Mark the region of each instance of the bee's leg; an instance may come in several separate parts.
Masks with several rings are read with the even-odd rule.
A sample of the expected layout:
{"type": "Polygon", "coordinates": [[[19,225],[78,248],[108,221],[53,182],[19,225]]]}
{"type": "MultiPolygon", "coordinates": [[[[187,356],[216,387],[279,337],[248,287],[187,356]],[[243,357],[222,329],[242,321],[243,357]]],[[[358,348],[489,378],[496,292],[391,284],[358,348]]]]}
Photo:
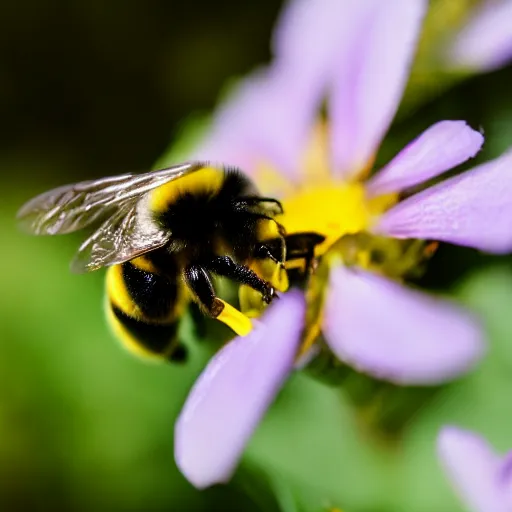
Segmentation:
{"type": "Polygon", "coordinates": [[[247,335],[252,329],[252,324],[249,318],[228,303],[217,297],[209,274],[204,266],[197,264],[192,264],[185,268],[183,275],[183,279],[195,298],[200,307],[211,317],[219,320],[224,323],[234,331],[237,335],[247,335]]]}
{"type": "Polygon", "coordinates": [[[206,267],[217,275],[226,277],[241,284],[246,285],[259,292],[262,296],[264,301],[268,304],[276,297],[275,289],[266,281],[260,278],[254,271],[247,267],[236,263],[228,256],[218,256],[205,263],[206,267]]]}
{"type": "Polygon", "coordinates": [[[278,265],[283,265],[286,257],[286,251],[287,251],[284,237],[272,239],[266,241],[257,247],[253,256],[257,259],[269,259],[278,265]]]}

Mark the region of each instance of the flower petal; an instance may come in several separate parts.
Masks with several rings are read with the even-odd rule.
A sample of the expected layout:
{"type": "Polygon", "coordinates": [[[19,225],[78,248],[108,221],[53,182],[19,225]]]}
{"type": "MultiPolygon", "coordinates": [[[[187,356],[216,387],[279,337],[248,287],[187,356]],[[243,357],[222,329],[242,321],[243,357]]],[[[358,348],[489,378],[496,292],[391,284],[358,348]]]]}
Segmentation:
{"type": "Polygon", "coordinates": [[[332,123],[332,161],[334,169],[340,174],[350,177],[367,168],[375,155],[376,151],[394,116],[400,101],[407,79],[411,62],[427,4],[425,0],[388,0],[384,2],[379,0],[361,2],[368,7],[361,19],[353,22],[350,32],[351,39],[345,50],[332,65],[336,71],[330,105],[330,116],[332,123]]]}
{"type": "Polygon", "coordinates": [[[240,83],[224,105],[220,106],[212,125],[206,137],[192,153],[191,158],[199,160],[213,161],[238,166],[251,175],[257,165],[270,163],[277,167],[291,179],[297,179],[297,171],[300,154],[307,137],[317,105],[312,103],[308,103],[298,90],[292,88],[292,80],[287,71],[277,67],[253,74],[240,83]]]}
{"type": "Polygon", "coordinates": [[[374,231],[398,238],[414,238],[439,240],[464,246],[468,246],[494,253],[504,253],[512,251],[512,150],[499,158],[454,177],[404,200],[383,215],[374,231]]]}
{"type": "Polygon", "coordinates": [[[462,29],[455,38],[447,52],[447,66],[474,69],[480,71],[488,71],[501,67],[512,59],[512,2],[509,0],[485,1],[482,6],[462,29]]]}
{"type": "Polygon", "coordinates": [[[337,0],[295,0],[289,2],[280,19],[274,37],[275,64],[288,68],[293,71],[295,83],[304,84],[309,84],[312,89],[325,93],[327,82],[333,75],[332,64],[337,55],[345,53],[348,41],[347,34],[363,13],[374,0],[346,0],[341,2],[337,0]]]}
{"type": "Polygon", "coordinates": [[[440,433],[437,442],[438,454],[445,472],[462,500],[475,511],[482,512],[506,512],[511,510],[506,502],[504,491],[499,484],[499,473],[501,462],[500,458],[483,438],[471,432],[454,427],[444,427],[440,433]]]}
{"type": "Polygon", "coordinates": [[[506,503],[508,504],[508,510],[512,510],[512,451],[508,451],[501,459],[499,474],[499,478],[500,488],[502,489],[505,496],[506,503]]]}
{"type": "Polygon", "coordinates": [[[220,109],[213,124],[212,131],[194,154],[194,158],[219,161],[237,165],[251,173],[254,166],[263,162],[275,165],[291,179],[298,179],[299,160],[326,90],[328,80],[332,75],[332,55],[340,48],[344,34],[341,28],[346,16],[350,17],[351,3],[346,4],[337,0],[297,0],[289,3],[280,18],[274,38],[275,60],[269,69],[255,74],[247,78],[220,109]]]}
{"type": "Polygon", "coordinates": [[[284,295],[267,310],[261,323],[246,337],[238,337],[221,349],[210,362],[195,384],[188,397],[175,427],[175,457],[177,465],[190,482],[199,488],[226,481],[231,477],[249,439],[268,407],[292,370],[299,343],[305,306],[302,293],[293,291],[284,295]]]}
{"type": "Polygon", "coordinates": [[[466,371],[478,361],[482,354],[482,334],[475,320],[465,311],[450,303],[407,288],[381,276],[357,269],[350,269],[340,266],[331,271],[329,290],[327,296],[323,328],[327,343],[339,359],[359,370],[379,378],[402,384],[432,384],[446,381],[466,371]]]}
{"type": "Polygon", "coordinates": [[[408,187],[416,185],[443,173],[448,170],[475,156],[480,149],[484,140],[482,134],[472,129],[463,121],[441,121],[431,126],[418,137],[404,148],[391,162],[368,181],[367,186],[369,192],[372,196],[394,192],[398,192],[408,187]]]}

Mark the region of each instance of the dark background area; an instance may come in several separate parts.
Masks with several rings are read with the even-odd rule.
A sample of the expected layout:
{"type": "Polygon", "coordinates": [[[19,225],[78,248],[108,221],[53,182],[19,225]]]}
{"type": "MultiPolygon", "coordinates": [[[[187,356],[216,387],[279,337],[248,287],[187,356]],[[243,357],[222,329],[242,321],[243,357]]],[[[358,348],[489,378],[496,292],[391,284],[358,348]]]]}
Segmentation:
{"type": "Polygon", "coordinates": [[[42,168],[67,169],[71,177],[98,176],[129,170],[149,169],[169,144],[178,122],[193,112],[211,110],[227,77],[244,74],[257,64],[269,59],[269,36],[281,3],[274,1],[209,1],[180,2],[159,0],[139,1],[64,0],[52,1],[21,0],[2,2],[0,6],[0,116],[1,122],[0,151],[3,158],[26,159],[28,173],[35,176],[42,168]]]}

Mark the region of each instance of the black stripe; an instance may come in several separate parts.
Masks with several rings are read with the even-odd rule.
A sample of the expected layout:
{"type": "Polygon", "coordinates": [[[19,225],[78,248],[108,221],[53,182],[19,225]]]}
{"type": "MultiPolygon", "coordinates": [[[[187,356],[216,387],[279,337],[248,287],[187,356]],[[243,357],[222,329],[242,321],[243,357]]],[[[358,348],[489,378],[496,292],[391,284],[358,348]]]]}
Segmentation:
{"type": "Polygon", "coordinates": [[[111,304],[112,310],[115,316],[130,334],[134,338],[144,347],[148,350],[156,354],[161,354],[166,352],[169,348],[171,344],[175,341],[178,328],[178,322],[166,324],[151,324],[134,318],[127,315],[115,305],[111,304]]]}
{"type": "Polygon", "coordinates": [[[122,264],[122,274],[128,293],[144,315],[150,318],[160,318],[167,317],[174,306],[177,296],[177,284],[164,276],[143,270],[128,262],[122,264]]]}

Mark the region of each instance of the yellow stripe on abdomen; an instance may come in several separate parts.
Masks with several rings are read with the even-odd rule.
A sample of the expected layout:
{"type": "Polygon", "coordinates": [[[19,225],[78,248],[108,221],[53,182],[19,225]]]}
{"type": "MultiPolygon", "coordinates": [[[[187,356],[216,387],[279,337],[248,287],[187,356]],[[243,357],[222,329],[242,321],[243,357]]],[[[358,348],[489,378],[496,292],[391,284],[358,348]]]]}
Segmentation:
{"type": "Polygon", "coordinates": [[[140,310],[130,295],[126,287],[123,275],[122,265],[115,265],[108,268],[106,276],[106,287],[107,295],[112,304],[129,316],[136,318],[140,318],[142,315],[140,310]]]}
{"type": "Polygon", "coordinates": [[[115,337],[125,349],[137,356],[146,359],[151,359],[157,361],[162,359],[161,355],[152,352],[145,347],[133,336],[129,332],[121,322],[117,318],[112,309],[111,302],[107,298],[105,309],[108,323],[115,337]]]}

